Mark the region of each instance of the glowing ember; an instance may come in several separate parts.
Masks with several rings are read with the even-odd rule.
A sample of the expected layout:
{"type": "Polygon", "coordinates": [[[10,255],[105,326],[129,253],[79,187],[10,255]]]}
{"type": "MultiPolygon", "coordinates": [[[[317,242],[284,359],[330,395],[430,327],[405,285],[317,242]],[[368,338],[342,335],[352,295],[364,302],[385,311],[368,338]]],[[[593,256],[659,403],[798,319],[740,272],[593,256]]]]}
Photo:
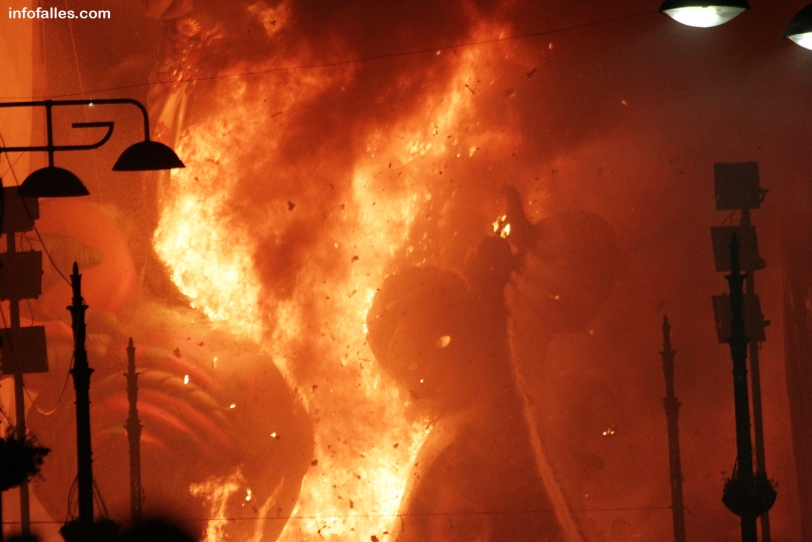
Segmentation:
{"type": "Polygon", "coordinates": [[[445,336],[440,337],[437,342],[435,346],[439,348],[443,348],[447,347],[450,343],[452,338],[448,335],[443,335],[445,336]]]}

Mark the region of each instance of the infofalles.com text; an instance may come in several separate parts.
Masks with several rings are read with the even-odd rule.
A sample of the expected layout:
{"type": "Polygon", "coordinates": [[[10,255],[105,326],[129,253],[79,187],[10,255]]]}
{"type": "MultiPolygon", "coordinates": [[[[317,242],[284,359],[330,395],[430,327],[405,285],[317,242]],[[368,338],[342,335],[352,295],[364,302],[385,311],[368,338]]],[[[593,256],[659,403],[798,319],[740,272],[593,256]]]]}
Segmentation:
{"type": "Polygon", "coordinates": [[[111,10],[81,10],[77,12],[70,10],[59,9],[55,7],[46,8],[38,7],[35,9],[29,9],[25,7],[16,10],[9,7],[8,14],[8,19],[111,19],[111,10]]]}

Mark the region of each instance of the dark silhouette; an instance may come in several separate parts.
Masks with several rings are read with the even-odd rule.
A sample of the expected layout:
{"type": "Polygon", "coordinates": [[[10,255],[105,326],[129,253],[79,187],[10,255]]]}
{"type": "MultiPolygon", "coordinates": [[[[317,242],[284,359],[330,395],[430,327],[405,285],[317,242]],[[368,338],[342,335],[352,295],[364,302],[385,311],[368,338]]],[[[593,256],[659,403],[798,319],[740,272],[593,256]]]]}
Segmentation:
{"type": "Polygon", "coordinates": [[[89,391],[90,387],[90,378],[93,371],[89,366],[85,344],[86,331],[85,318],[85,312],[88,307],[84,302],[81,291],[81,276],[78,271],[78,265],[74,263],[71,278],[73,293],[72,305],[68,307],[71,315],[74,343],[74,366],[70,371],[73,379],[76,396],[76,440],[78,467],[79,521],[86,527],[94,521],[93,508],[93,489],[92,458],[89,391]]]}
{"type": "Polygon", "coordinates": [[[65,522],[59,530],[59,533],[65,542],[113,542],[116,538],[120,530],[120,525],[116,522],[106,517],[98,517],[90,521],[83,521],[80,519],[72,519],[65,522]]]}
{"type": "MultiPolygon", "coordinates": [[[[745,293],[743,309],[745,330],[749,340],[748,349],[752,398],[753,445],[755,456],[755,469],[766,480],[766,464],[764,441],[761,382],[759,357],[760,343],[766,340],[764,328],[770,324],[761,313],[759,297],[755,292],[755,271],[765,268],[766,263],[759,257],[755,226],[751,222],[751,210],[759,208],[768,191],[760,187],[758,162],[743,162],[739,163],[714,163],[714,175],[716,210],[741,211],[741,220],[738,228],[711,228],[722,233],[722,243],[714,243],[715,247],[727,242],[731,235],[728,230],[735,230],[740,244],[739,264],[745,275],[744,281],[745,293]]],[[[769,513],[764,513],[760,518],[762,542],[771,542],[771,534],[769,513]]],[[[724,254],[716,258],[718,262],[729,263],[728,251],[721,250],[724,254]]],[[[723,268],[716,271],[729,270],[727,265],[723,268]]]]}
{"type": "Polygon", "coordinates": [[[131,524],[137,526],[142,522],[142,512],[143,500],[141,478],[141,458],[140,441],[142,425],[138,419],[137,402],[138,387],[137,383],[138,375],[135,370],[135,349],[132,338],[130,336],[127,348],[128,370],[125,376],[127,380],[128,410],[128,415],[125,427],[127,432],[129,448],[130,476],[130,507],[131,511],[130,518],[131,524]]]}
{"type": "Polygon", "coordinates": [[[434,420],[431,435],[418,456],[408,483],[401,511],[400,541],[538,540],[545,536],[559,541],[556,519],[537,472],[510,366],[504,311],[500,322],[487,317],[490,309],[476,298],[459,276],[433,268],[410,268],[386,280],[374,301],[369,318],[369,341],[378,360],[398,381],[417,405],[434,420]]]}
{"type": "Polygon", "coordinates": [[[734,393],[734,401],[736,421],[737,458],[732,476],[725,483],[722,501],[729,510],[741,518],[742,542],[758,542],[756,519],[769,511],[776,499],[776,493],[773,485],[762,471],[754,472],[752,443],[750,429],[750,417],[746,359],[749,340],[745,333],[743,307],[744,303],[743,284],[746,276],[741,273],[739,258],[740,245],[734,232],[730,245],[730,253],[731,263],[730,274],[726,276],[730,288],[731,324],[731,336],[728,341],[733,361],[734,393]]]}
{"type": "Polygon", "coordinates": [[[507,188],[507,211],[497,224],[497,236],[484,238],[471,253],[465,268],[467,282],[456,274],[431,267],[406,269],[384,280],[368,315],[369,343],[378,361],[396,380],[418,408],[432,420],[431,433],[415,463],[403,500],[398,541],[515,541],[564,540],[563,530],[538,471],[522,401],[516,386],[512,345],[509,335],[513,320],[531,314],[538,335],[549,336],[553,329],[571,329],[583,324],[606,296],[616,275],[618,250],[612,231],[601,219],[584,212],[570,212],[533,225],[527,220],[515,189],[507,188]],[[505,298],[505,287],[509,284],[522,300],[505,298]],[[569,282],[590,277],[593,284],[569,282]]]}
{"type": "MultiPolygon", "coordinates": [[[[24,440],[20,440],[16,433],[18,429],[8,422],[4,426],[5,437],[0,439],[0,491],[5,491],[17,487],[25,481],[29,481],[39,475],[43,462],[43,458],[50,453],[50,449],[39,444],[35,436],[29,433],[24,440]]],[[[1,414],[5,417],[5,413],[1,414]]]]}
{"type": "Polygon", "coordinates": [[[683,499],[683,481],[681,461],[678,422],[680,402],[675,395],[674,384],[674,356],[676,352],[672,350],[670,336],[671,327],[666,316],[664,316],[662,328],[663,334],[663,349],[660,353],[662,358],[664,375],[666,384],[666,396],[663,400],[667,420],[668,430],[669,460],[672,518],[674,537],[675,542],[686,542],[685,517],[685,509],[683,499]]]}
{"type": "MultiPolygon", "coordinates": [[[[27,433],[25,439],[20,439],[18,431],[10,421],[4,411],[0,407],[0,415],[6,419],[5,428],[5,437],[0,440],[0,495],[6,490],[26,484],[39,475],[44,457],[50,453],[50,449],[40,445],[34,435],[27,433]]],[[[2,523],[2,512],[0,515],[0,542],[3,542],[2,523]]],[[[20,534],[19,539],[26,539],[30,534],[20,534]]],[[[0,500],[0,512],[2,507],[0,500]]]]}
{"type": "MultiPolygon", "coordinates": [[[[0,219],[0,228],[6,237],[6,252],[1,254],[2,264],[0,271],[0,300],[9,300],[9,311],[10,321],[8,327],[1,330],[3,336],[2,347],[2,374],[13,375],[17,439],[23,445],[27,439],[23,375],[48,371],[44,326],[21,327],[20,312],[20,302],[39,297],[41,289],[42,253],[32,250],[24,251],[18,246],[17,235],[34,230],[34,221],[40,216],[37,198],[21,198],[17,187],[7,187],[0,190],[0,205],[2,212],[0,219]]],[[[24,536],[30,535],[29,495],[27,478],[23,478],[19,485],[21,531],[24,536]]]]}
{"type": "Polygon", "coordinates": [[[133,526],[127,530],[118,538],[118,542],[197,542],[197,539],[188,531],[170,520],[162,518],[146,518],[142,523],[133,526]]]}
{"type": "MultiPolygon", "coordinates": [[[[71,281],[73,293],[72,303],[68,308],[71,314],[74,349],[73,357],[74,365],[70,372],[73,378],[76,397],[75,405],[76,427],[77,472],[76,483],[78,495],[78,517],[72,517],[60,528],[59,533],[66,542],[111,542],[118,533],[119,524],[107,517],[106,510],[97,517],[94,513],[94,492],[95,486],[92,471],[92,456],[90,410],[90,378],[94,370],[89,367],[87,352],[85,345],[86,335],[85,312],[88,308],[82,296],[81,281],[77,263],[73,262],[71,281]]],[[[67,512],[72,515],[73,510],[67,512]]]]}

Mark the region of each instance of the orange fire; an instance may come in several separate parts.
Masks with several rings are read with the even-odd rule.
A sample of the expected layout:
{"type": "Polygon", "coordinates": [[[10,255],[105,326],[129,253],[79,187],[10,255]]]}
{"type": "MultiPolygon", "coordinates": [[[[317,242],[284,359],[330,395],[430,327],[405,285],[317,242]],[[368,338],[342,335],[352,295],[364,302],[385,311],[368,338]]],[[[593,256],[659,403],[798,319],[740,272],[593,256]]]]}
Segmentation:
{"type": "Polygon", "coordinates": [[[208,542],[222,542],[225,538],[222,531],[227,522],[224,516],[228,500],[239,488],[240,484],[245,479],[237,468],[231,475],[221,478],[213,477],[199,484],[193,484],[190,488],[190,493],[205,500],[210,506],[211,518],[219,518],[208,521],[206,533],[208,542]]]}
{"type": "MultiPolygon", "coordinates": [[[[423,108],[395,125],[379,127],[368,134],[366,150],[352,162],[351,187],[341,203],[321,195],[328,187],[311,185],[281,154],[286,128],[283,119],[274,124],[264,114],[268,103],[291,118],[305,103],[339,87],[352,73],[352,67],[287,74],[284,84],[225,80],[214,93],[219,101],[205,120],[188,128],[178,148],[188,167],[167,177],[162,190],[160,223],[154,237],[154,248],[170,269],[174,283],[216,325],[264,346],[310,414],[315,434],[314,461],[303,481],[299,502],[279,540],[381,538],[392,530],[415,456],[431,429],[431,421],[410,414],[409,398],[401,396],[393,381],[379,369],[367,344],[365,319],[378,285],[402,263],[424,264],[432,238],[412,228],[435,196],[453,197],[453,191],[437,172],[450,162],[471,159],[480,147],[500,148],[516,142],[476,121],[475,96],[470,86],[476,80],[494,82],[492,50],[471,48],[456,53],[455,70],[444,86],[424,97],[423,108]],[[257,271],[256,260],[265,251],[274,250],[304,227],[314,228],[323,223],[315,252],[299,262],[292,289],[282,294],[257,271]],[[235,194],[245,190],[238,182],[249,176],[264,195],[264,203],[235,201],[235,194]],[[304,363],[296,352],[306,349],[318,353],[304,363]]],[[[211,501],[213,517],[218,518],[217,502],[227,499],[233,480],[221,480],[193,486],[191,491],[211,501]]],[[[212,521],[207,532],[209,542],[218,541],[218,521],[212,521]]],[[[483,35],[493,35],[493,28],[482,28],[483,35]]]]}

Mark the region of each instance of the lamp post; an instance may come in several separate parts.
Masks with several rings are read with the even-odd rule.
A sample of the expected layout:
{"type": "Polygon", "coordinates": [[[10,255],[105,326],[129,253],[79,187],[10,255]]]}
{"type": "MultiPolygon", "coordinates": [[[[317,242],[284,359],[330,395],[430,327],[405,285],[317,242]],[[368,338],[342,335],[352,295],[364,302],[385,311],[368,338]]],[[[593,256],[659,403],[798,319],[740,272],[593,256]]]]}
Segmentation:
{"type": "MultiPolygon", "coordinates": [[[[743,329],[742,337],[746,337],[745,345],[750,359],[750,383],[752,395],[752,414],[755,460],[755,474],[766,480],[766,465],[764,444],[760,376],[759,343],[766,341],[765,328],[770,324],[770,320],[764,320],[758,296],[755,292],[754,271],[764,268],[765,264],[759,255],[756,231],[751,222],[750,210],[759,208],[767,191],[760,187],[758,165],[755,161],[738,163],[721,163],[714,166],[716,210],[741,211],[741,221],[738,227],[716,227],[711,229],[716,270],[733,272],[729,245],[731,237],[735,235],[737,240],[737,264],[744,273],[743,279],[744,289],[741,302],[743,329]]],[[[720,343],[729,342],[735,334],[732,310],[733,294],[713,297],[717,334],[720,343]]],[[[771,542],[769,516],[766,510],[760,517],[762,542],[771,542]]],[[[744,382],[748,381],[745,367],[744,382]]],[[[747,418],[748,436],[750,428],[747,418]]]]}
{"type": "MultiPolygon", "coordinates": [[[[731,336],[728,340],[733,361],[734,393],[734,401],[736,425],[737,456],[735,469],[729,483],[734,481],[744,488],[751,483],[754,474],[750,430],[750,419],[746,361],[749,338],[745,334],[743,311],[743,289],[744,275],[740,273],[739,258],[740,245],[734,232],[730,246],[731,272],[725,277],[728,281],[730,290],[731,320],[731,336]]],[[[741,498],[732,511],[741,517],[742,542],[757,542],[756,515],[750,512],[746,498],[741,498]]],[[[739,492],[745,495],[749,492],[745,490],[739,492]]]]}
{"type": "MultiPolygon", "coordinates": [[[[80,151],[97,149],[106,143],[112,135],[114,125],[113,121],[73,123],[72,128],[107,128],[104,136],[94,143],[83,145],[55,145],[53,129],[53,108],[75,106],[133,105],[142,113],[145,139],[126,148],[113,166],[113,171],[140,171],[161,170],[185,167],[173,150],[161,143],[150,140],[148,112],[142,103],[132,99],[116,99],[72,100],[49,100],[0,103],[0,108],[41,107],[45,109],[47,141],[45,145],[0,147],[0,152],[48,152],[48,166],[31,173],[15,191],[14,198],[33,198],[34,205],[39,197],[72,197],[89,195],[88,190],[76,175],[68,170],[54,166],[54,152],[59,151],[80,151]]],[[[92,454],[90,438],[89,398],[90,375],[94,371],[89,366],[84,345],[85,330],[84,313],[87,307],[81,298],[81,276],[75,263],[72,276],[73,304],[68,308],[71,313],[74,333],[74,367],[72,371],[76,396],[78,489],[79,493],[79,522],[86,526],[93,523],[93,509],[92,454]]],[[[24,439],[24,400],[21,374],[26,371],[18,369],[15,373],[15,395],[17,408],[18,426],[24,439]]],[[[21,485],[21,517],[24,535],[28,533],[28,513],[27,488],[21,485]]],[[[19,325],[19,310],[16,301],[24,297],[19,294],[12,298],[0,296],[4,299],[11,299],[12,330],[19,325]]],[[[13,235],[9,235],[8,257],[15,257],[13,235]]],[[[6,234],[10,226],[7,222],[0,227],[6,234]]],[[[39,297],[38,281],[36,295],[27,297],[39,297]]],[[[44,333],[42,333],[42,349],[44,352],[44,333]]]]}
{"type": "MultiPolygon", "coordinates": [[[[20,301],[38,298],[41,292],[42,252],[17,250],[17,234],[34,230],[34,221],[40,216],[36,198],[21,198],[16,196],[18,188],[14,187],[0,188],[0,207],[2,211],[0,218],[0,232],[6,236],[6,251],[0,254],[0,301],[9,301],[10,325],[0,330],[2,361],[0,373],[13,376],[17,435],[17,439],[23,443],[26,439],[25,400],[23,374],[48,372],[44,326],[20,326],[20,301]]],[[[23,480],[19,487],[21,535],[30,536],[29,495],[27,480],[23,480]]]]}
{"type": "Polygon", "coordinates": [[[76,398],[76,418],[78,473],[77,478],[79,514],[79,523],[88,524],[93,523],[93,495],[92,456],[90,422],[90,404],[89,395],[90,379],[93,369],[89,367],[85,345],[86,329],[84,316],[87,308],[81,294],[81,276],[78,271],[78,266],[74,262],[71,282],[73,295],[71,304],[68,308],[71,314],[74,343],[74,366],[70,371],[73,378],[76,398]]]}
{"type": "Polygon", "coordinates": [[[130,470],[131,526],[138,526],[142,521],[142,507],[143,501],[142,496],[140,450],[140,438],[142,426],[138,417],[137,405],[138,383],[138,374],[135,367],[135,349],[132,338],[130,336],[127,348],[128,366],[128,371],[125,375],[127,382],[127,391],[129,408],[127,422],[125,426],[128,435],[130,470]]]}

